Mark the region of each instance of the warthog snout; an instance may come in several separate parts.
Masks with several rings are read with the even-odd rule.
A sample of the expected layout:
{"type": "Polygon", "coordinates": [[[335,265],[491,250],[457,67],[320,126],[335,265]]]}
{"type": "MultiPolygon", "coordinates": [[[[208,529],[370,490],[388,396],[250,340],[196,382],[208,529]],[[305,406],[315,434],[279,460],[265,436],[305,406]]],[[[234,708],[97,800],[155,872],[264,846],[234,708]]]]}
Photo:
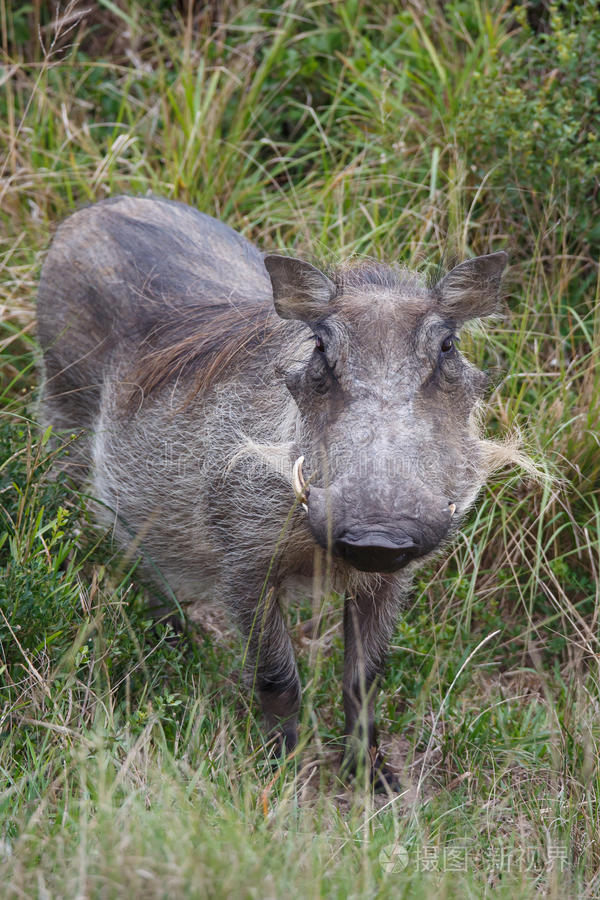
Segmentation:
{"type": "Polygon", "coordinates": [[[381,528],[358,528],[345,531],[333,544],[333,552],[360,571],[390,573],[402,568],[413,559],[421,555],[423,551],[413,538],[397,529],[388,531],[381,528]]]}
{"type": "Polygon", "coordinates": [[[305,482],[302,470],[303,457],[294,466],[294,491],[306,512],[310,529],[318,544],[354,568],[364,572],[392,573],[403,568],[409,563],[434,551],[448,537],[456,509],[456,504],[430,497],[425,498],[423,491],[405,495],[394,486],[394,501],[389,498],[390,486],[364,483],[353,493],[349,486],[353,481],[351,477],[334,482],[329,488],[315,487],[305,482]],[[419,508],[419,515],[409,515],[406,510],[419,508]],[[393,509],[393,518],[389,513],[393,509]]]}
{"type": "MultiPolygon", "coordinates": [[[[329,542],[333,554],[360,571],[368,572],[391,573],[403,568],[410,562],[435,550],[449,533],[450,515],[445,527],[441,525],[432,526],[408,519],[382,524],[356,524],[349,527],[342,526],[333,532],[329,542]]],[[[328,547],[328,538],[320,532],[317,537],[322,546],[328,547]]]]}

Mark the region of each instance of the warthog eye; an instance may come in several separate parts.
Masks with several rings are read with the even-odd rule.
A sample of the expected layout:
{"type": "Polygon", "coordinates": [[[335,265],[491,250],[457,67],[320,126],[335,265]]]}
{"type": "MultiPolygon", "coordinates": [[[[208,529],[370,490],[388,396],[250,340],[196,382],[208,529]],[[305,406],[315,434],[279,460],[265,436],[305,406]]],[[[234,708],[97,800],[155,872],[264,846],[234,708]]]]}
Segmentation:
{"type": "Polygon", "coordinates": [[[322,353],[326,352],[325,351],[325,346],[322,339],[319,335],[315,335],[315,345],[316,349],[322,353]]]}
{"type": "Polygon", "coordinates": [[[455,348],[455,338],[448,336],[442,342],[440,348],[441,352],[446,355],[450,354],[455,348]]]}

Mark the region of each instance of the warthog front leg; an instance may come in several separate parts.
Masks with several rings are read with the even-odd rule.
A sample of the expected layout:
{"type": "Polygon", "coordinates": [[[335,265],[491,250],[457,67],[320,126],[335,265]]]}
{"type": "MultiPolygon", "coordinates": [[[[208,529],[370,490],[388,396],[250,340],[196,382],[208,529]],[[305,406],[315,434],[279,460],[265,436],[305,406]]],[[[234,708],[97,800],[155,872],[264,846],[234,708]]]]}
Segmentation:
{"type": "Polygon", "coordinates": [[[368,767],[375,789],[398,788],[397,780],[389,768],[384,764],[377,742],[377,733],[374,718],[374,705],[380,676],[396,621],[400,605],[392,590],[385,590],[384,595],[360,595],[346,598],[344,610],[345,659],[343,685],[346,742],[343,769],[354,775],[363,765],[368,767]]]}
{"type": "Polygon", "coordinates": [[[236,609],[244,641],[245,653],[245,675],[250,687],[255,690],[260,701],[268,734],[277,738],[277,748],[280,754],[294,750],[298,737],[298,714],[301,696],[301,688],[294,653],[274,589],[266,590],[259,603],[248,600],[236,609]]]}

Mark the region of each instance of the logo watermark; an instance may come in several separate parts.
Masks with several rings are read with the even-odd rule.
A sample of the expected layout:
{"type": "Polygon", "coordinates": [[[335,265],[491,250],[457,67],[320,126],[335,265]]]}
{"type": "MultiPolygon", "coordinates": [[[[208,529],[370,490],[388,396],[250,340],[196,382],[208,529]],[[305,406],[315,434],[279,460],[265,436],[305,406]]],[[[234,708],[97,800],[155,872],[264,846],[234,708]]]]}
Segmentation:
{"type": "Polygon", "coordinates": [[[483,868],[490,872],[518,873],[535,872],[552,869],[564,871],[568,858],[567,845],[558,843],[549,845],[545,848],[523,847],[513,847],[502,843],[492,844],[484,848],[472,848],[465,845],[440,846],[436,845],[422,845],[410,848],[400,843],[394,843],[382,848],[379,854],[379,861],[382,871],[388,874],[399,874],[409,868],[419,872],[463,872],[483,868]]]}
{"type": "MultiPolygon", "coordinates": [[[[333,444],[328,448],[326,457],[318,452],[304,464],[308,477],[316,475],[318,482],[334,481],[341,476],[351,477],[358,483],[365,481],[382,482],[418,482],[428,484],[443,476],[443,480],[450,483],[472,482],[477,476],[477,461],[469,454],[450,453],[447,447],[432,445],[419,447],[418,451],[355,445],[351,441],[347,444],[333,444]],[[316,470],[308,472],[311,466],[316,470]]],[[[150,477],[171,476],[186,477],[203,476],[217,469],[230,468],[233,473],[240,467],[251,470],[252,476],[273,475],[289,480],[293,460],[285,453],[261,453],[259,445],[247,448],[241,447],[229,459],[221,457],[191,443],[172,441],[157,442],[154,454],[145,456],[146,473],[150,477]]]]}

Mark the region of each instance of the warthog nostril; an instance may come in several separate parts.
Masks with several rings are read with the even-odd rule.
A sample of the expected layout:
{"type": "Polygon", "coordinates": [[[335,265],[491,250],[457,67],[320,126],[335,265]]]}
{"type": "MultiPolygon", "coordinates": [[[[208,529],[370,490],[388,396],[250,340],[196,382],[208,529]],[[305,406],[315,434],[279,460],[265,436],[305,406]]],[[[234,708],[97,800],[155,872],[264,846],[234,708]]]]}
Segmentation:
{"type": "Polygon", "coordinates": [[[374,572],[393,572],[403,567],[413,559],[421,555],[422,550],[409,535],[392,536],[379,531],[355,532],[348,531],[342,535],[334,542],[333,549],[335,554],[359,570],[374,572]]]}

